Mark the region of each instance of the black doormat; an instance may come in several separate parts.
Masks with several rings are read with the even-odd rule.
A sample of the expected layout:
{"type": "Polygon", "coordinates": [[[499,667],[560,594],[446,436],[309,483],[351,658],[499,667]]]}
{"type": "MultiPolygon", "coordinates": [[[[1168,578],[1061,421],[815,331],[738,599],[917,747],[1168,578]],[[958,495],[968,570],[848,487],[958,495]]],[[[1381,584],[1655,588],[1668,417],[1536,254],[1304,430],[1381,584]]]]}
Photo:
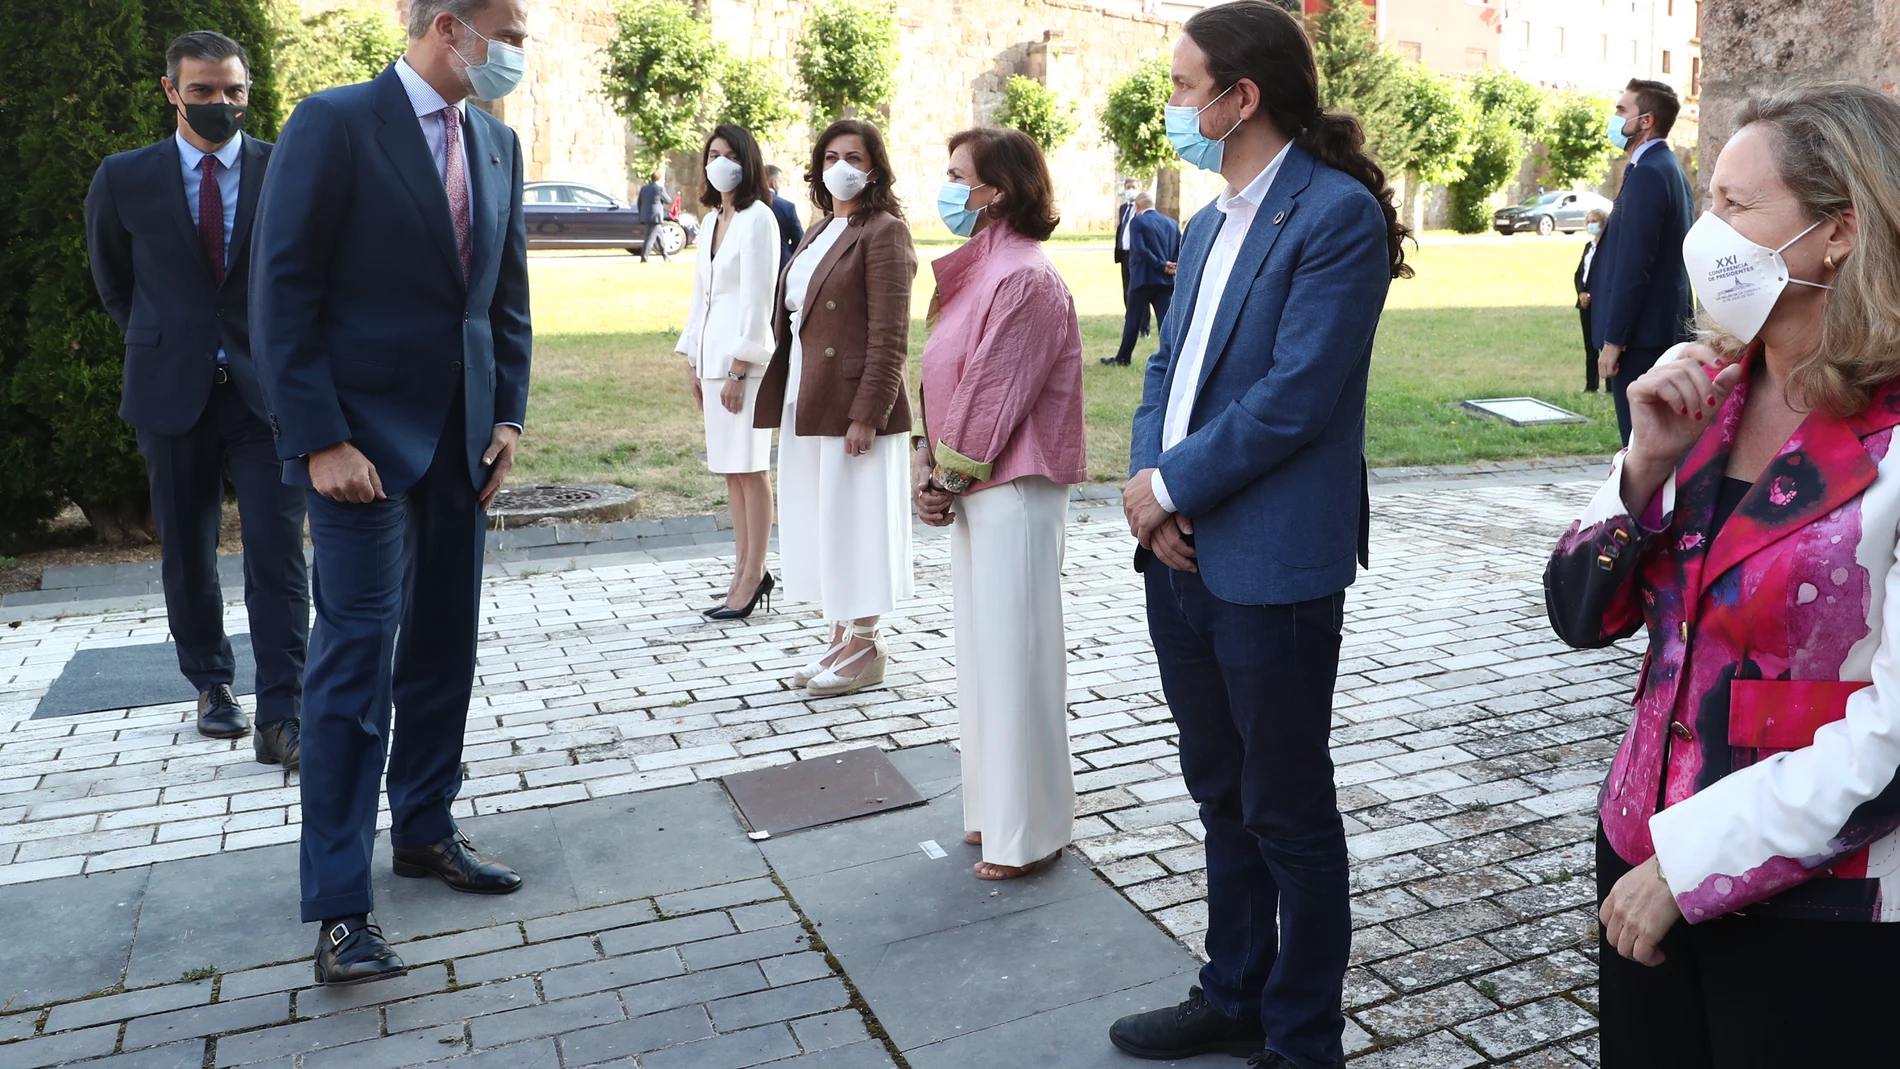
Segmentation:
{"type": "Polygon", "coordinates": [[[753,832],[774,835],[924,803],[925,799],[877,747],[867,748],[726,776],[722,781],[753,832]]]}
{"type": "MultiPolygon", "coordinates": [[[[174,643],[169,642],[82,650],[75,653],[36,708],[31,720],[195,700],[198,693],[180,672],[174,643]]],[[[249,634],[229,636],[236,660],[233,689],[236,694],[254,693],[255,668],[249,634]]]]}

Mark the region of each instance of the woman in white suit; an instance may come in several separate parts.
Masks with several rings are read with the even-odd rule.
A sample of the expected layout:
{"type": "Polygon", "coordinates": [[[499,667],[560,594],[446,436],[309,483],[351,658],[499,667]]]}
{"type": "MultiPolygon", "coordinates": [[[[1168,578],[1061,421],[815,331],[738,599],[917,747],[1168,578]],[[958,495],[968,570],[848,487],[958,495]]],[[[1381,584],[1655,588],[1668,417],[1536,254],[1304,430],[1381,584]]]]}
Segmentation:
{"type": "Polygon", "coordinates": [[[736,547],[736,570],[723,599],[704,614],[712,619],[745,619],[776,585],[765,564],[774,508],[769,476],[771,430],[754,427],[754,412],[763,370],[773,352],[772,310],[779,265],[779,229],[772,208],[761,154],[752,135],[742,127],[722,123],[711,132],[702,152],[705,176],[699,201],[710,209],[699,227],[701,239],[688,320],[675,350],[686,357],[691,392],[703,411],[709,469],[725,476],[736,547]]]}

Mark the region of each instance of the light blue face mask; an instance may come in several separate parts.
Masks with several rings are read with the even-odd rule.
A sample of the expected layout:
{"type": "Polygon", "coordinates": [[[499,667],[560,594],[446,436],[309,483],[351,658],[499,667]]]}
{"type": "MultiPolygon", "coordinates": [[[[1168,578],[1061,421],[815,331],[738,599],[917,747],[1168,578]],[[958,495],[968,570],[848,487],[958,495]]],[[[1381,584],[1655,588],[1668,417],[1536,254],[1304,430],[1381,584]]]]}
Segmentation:
{"type": "Polygon", "coordinates": [[[1608,137],[1612,144],[1620,151],[1628,149],[1633,136],[1623,131],[1626,123],[1642,117],[1640,115],[1627,119],[1613,113],[1610,118],[1608,128],[1608,137]]]}
{"type": "Polygon", "coordinates": [[[487,61],[478,65],[472,63],[456,49],[457,57],[463,58],[473,94],[480,99],[487,101],[497,100],[514,90],[524,77],[526,68],[525,51],[516,46],[486,38],[465,21],[458,18],[458,22],[488,43],[487,61]]]}
{"type": "Polygon", "coordinates": [[[1601,235],[1602,230],[1602,225],[1595,222],[1589,222],[1586,227],[1587,233],[1593,236],[1601,235]]]}
{"type": "Polygon", "coordinates": [[[978,189],[984,188],[986,184],[974,186],[965,186],[953,181],[946,181],[940,189],[937,203],[941,219],[952,233],[960,237],[968,237],[973,231],[981,209],[969,209],[967,203],[970,195],[978,189]]]}
{"type": "Polygon", "coordinates": [[[1167,105],[1164,109],[1166,135],[1183,161],[1205,170],[1219,172],[1223,160],[1225,139],[1240,125],[1239,121],[1218,139],[1207,138],[1200,130],[1200,114],[1233,90],[1231,85],[1201,108],[1186,106],[1167,105]]]}

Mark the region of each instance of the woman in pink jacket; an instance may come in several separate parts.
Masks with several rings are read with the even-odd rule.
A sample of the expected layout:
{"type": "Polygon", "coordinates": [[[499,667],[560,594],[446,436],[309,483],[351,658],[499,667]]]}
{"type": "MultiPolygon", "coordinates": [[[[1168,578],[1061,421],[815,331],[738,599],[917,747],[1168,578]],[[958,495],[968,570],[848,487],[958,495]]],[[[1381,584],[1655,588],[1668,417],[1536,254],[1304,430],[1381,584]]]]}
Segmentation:
{"type": "Polygon", "coordinates": [[[976,876],[993,881],[1023,876],[1070,841],[1074,802],[1066,717],[1066,659],[1061,580],[1069,487],[1086,479],[1080,334],[1070,293],[1040,246],[1058,222],[1049,172],[1037,144],[1019,131],[978,128],[951,137],[948,179],[939,194],[939,213],[950,230],[971,240],[933,263],[937,287],[922,364],[923,428],[913,439],[913,469],[920,517],[934,526],[952,525],[952,559],[966,841],[983,849],[976,876]]]}

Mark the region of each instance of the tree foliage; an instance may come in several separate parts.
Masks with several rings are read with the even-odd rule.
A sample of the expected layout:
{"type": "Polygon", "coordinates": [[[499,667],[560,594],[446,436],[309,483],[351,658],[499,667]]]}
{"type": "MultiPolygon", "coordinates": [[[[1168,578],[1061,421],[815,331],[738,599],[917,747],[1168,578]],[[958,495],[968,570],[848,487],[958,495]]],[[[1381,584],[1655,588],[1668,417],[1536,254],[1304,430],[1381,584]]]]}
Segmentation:
{"type": "Polygon", "coordinates": [[[260,3],[248,0],[117,0],[47,4],[26,0],[0,0],[0,22],[9,28],[8,46],[0,54],[0,227],[0,422],[8,429],[0,438],[0,544],[17,544],[69,500],[81,507],[101,539],[112,541],[150,537],[149,502],[132,429],[118,418],[125,338],[102,309],[89,272],[82,203],[101,158],[167,137],[177,121],[158,85],[165,49],[173,37],[187,29],[215,29],[243,42],[253,59],[253,91],[247,132],[270,138],[278,122],[269,27],[260,3]]]}
{"type": "Polygon", "coordinates": [[[1604,119],[1612,110],[1614,104],[1605,97],[1571,93],[1559,98],[1552,109],[1549,125],[1544,135],[1546,162],[1551,183],[1559,187],[1570,187],[1580,184],[1596,185],[1602,181],[1616,151],[1605,135],[1604,119]]]}
{"type": "Polygon", "coordinates": [[[335,8],[306,18],[296,0],[275,0],[270,10],[276,39],[275,57],[280,91],[287,110],[316,92],[372,79],[406,50],[406,31],[386,12],[361,8],[335,8]]]}
{"type": "Polygon", "coordinates": [[[1357,0],[1339,0],[1309,19],[1322,103],[1328,110],[1353,114],[1364,132],[1366,151],[1389,171],[1403,170],[1415,154],[1418,134],[1404,112],[1411,88],[1407,61],[1377,40],[1371,21],[1371,9],[1357,0]]]}
{"type": "Polygon", "coordinates": [[[1400,110],[1414,137],[1411,156],[1405,163],[1405,169],[1415,174],[1422,182],[1442,185],[1460,180],[1473,153],[1472,137],[1477,115],[1474,106],[1455,83],[1421,63],[1412,64],[1407,74],[1400,110]]]}
{"type": "Polygon", "coordinates": [[[716,121],[743,126],[763,143],[773,141],[796,117],[788,87],[769,63],[762,60],[746,60],[725,53],[721,58],[718,79],[721,103],[716,121]]]}
{"type": "Polygon", "coordinates": [[[707,23],[695,17],[690,7],[678,0],[625,0],[617,10],[615,31],[604,49],[603,90],[617,112],[628,119],[638,143],[633,152],[640,170],[656,170],[669,153],[696,149],[704,128],[703,112],[721,73],[722,51],[714,41],[707,23]]]}
{"type": "Polygon", "coordinates": [[[1126,174],[1147,177],[1160,169],[1173,167],[1179,157],[1166,135],[1164,109],[1171,94],[1170,65],[1164,56],[1146,61],[1112,85],[1099,118],[1105,139],[1113,146],[1117,165],[1126,174]]]}
{"type": "Polygon", "coordinates": [[[995,117],[997,124],[1024,132],[1047,153],[1069,140],[1077,132],[1079,125],[1074,104],[1060,100],[1055,93],[1038,81],[1019,75],[1012,75],[1006,84],[1004,100],[995,117]]]}
{"type": "Polygon", "coordinates": [[[819,128],[840,117],[871,112],[887,104],[893,94],[898,56],[898,32],[892,12],[885,6],[846,0],[838,0],[812,12],[794,51],[802,98],[809,107],[812,125],[819,128]]]}
{"type": "Polygon", "coordinates": [[[1471,139],[1472,153],[1463,177],[1449,186],[1453,228],[1462,233],[1482,233],[1489,225],[1489,198],[1514,176],[1534,141],[1542,134],[1546,119],[1546,95],[1532,84],[1502,68],[1486,68],[1472,77],[1469,94],[1478,115],[1471,139]]]}

